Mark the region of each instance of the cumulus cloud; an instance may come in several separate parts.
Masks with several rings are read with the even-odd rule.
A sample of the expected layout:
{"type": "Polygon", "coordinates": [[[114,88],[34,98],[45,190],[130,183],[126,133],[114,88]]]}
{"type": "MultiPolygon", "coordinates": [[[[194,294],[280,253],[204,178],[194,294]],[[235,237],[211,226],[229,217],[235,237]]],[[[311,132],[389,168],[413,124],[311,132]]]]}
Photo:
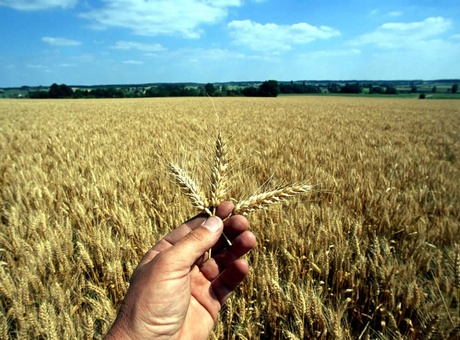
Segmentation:
{"type": "Polygon", "coordinates": [[[245,55],[237,51],[233,51],[225,49],[213,48],[208,49],[204,48],[183,48],[168,54],[169,57],[175,58],[183,60],[195,60],[199,61],[201,60],[221,62],[224,61],[234,61],[245,57],[245,55]]]}
{"type": "Polygon", "coordinates": [[[310,52],[301,55],[304,57],[315,58],[331,58],[342,57],[355,56],[359,55],[363,52],[362,51],[358,49],[334,49],[330,50],[321,50],[310,52]]]}
{"type": "Polygon", "coordinates": [[[431,17],[422,21],[416,22],[404,23],[400,22],[388,23],[382,25],[372,32],[362,35],[351,42],[352,45],[357,46],[370,44],[383,48],[398,48],[414,46],[426,41],[437,37],[449,30],[452,26],[452,21],[441,17],[431,17]]]}
{"type": "Polygon", "coordinates": [[[394,17],[398,17],[403,15],[404,13],[405,12],[399,11],[391,11],[386,13],[382,13],[382,10],[377,8],[370,11],[370,15],[374,16],[378,15],[394,17]]]}
{"type": "Polygon", "coordinates": [[[228,8],[233,7],[238,7],[242,5],[242,0],[217,0],[213,1],[201,0],[178,0],[174,1],[166,0],[147,1],[143,0],[101,0],[102,6],[81,14],[81,16],[89,20],[93,28],[103,29],[111,27],[120,27],[128,29],[139,35],[151,36],[160,35],[180,35],[186,38],[198,38],[203,33],[199,26],[204,25],[214,24],[221,21],[227,16],[228,8]]]}
{"type": "Polygon", "coordinates": [[[10,7],[16,10],[25,11],[31,11],[49,9],[55,7],[68,8],[75,6],[78,0],[0,0],[0,6],[10,7]]]}
{"type": "Polygon", "coordinates": [[[374,9],[370,11],[371,16],[372,15],[376,15],[379,14],[380,10],[378,9],[374,9]]]}
{"type": "Polygon", "coordinates": [[[147,52],[158,52],[166,50],[167,49],[160,44],[156,43],[145,43],[130,41],[117,41],[115,45],[111,47],[115,49],[126,50],[137,50],[147,52]]]}
{"type": "Polygon", "coordinates": [[[47,66],[40,64],[28,64],[25,66],[31,69],[40,70],[46,70],[48,69],[47,66]]]}
{"type": "Polygon", "coordinates": [[[133,60],[126,60],[122,62],[125,64],[137,65],[141,65],[145,63],[143,61],[133,60]]]}
{"type": "Polygon", "coordinates": [[[50,45],[55,46],[76,46],[81,45],[81,42],[75,40],[58,37],[54,37],[44,36],[46,37],[42,37],[42,41],[50,45]]]}
{"type": "Polygon", "coordinates": [[[269,51],[274,52],[291,50],[294,45],[306,44],[319,39],[328,39],[340,35],[339,31],[327,26],[314,26],[307,23],[300,23],[289,25],[280,25],[272,23],[262,24],[248,20],[233,21],[228,24],[228,27],[231,31],[231,35],[235,43],[246,46],[257,51],[269,51]]]}
{"type": "Polygon", "coordinates": [[[388,13],[389,16],[394,17],[398,17],[403,15],[404,13],[400,11],[392,11],[388,13]]]}

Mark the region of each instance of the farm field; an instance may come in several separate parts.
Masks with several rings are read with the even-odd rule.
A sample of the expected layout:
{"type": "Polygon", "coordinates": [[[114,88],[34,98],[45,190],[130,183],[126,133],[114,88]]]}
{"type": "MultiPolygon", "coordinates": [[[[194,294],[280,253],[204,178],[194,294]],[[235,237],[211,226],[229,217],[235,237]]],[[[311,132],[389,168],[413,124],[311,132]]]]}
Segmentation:
{"type": "Polygon", "coordinates": [[[231,199],[239,200],[261,190],[268,190],[291,183],[310,182],[314,190],[285,204],[249,214],[248,219],[259,244],[246,258],[252,268],[250,274],[225,306],[212,335],[214,339],[331,339],[460,338],[460,100],[429,100],[351,97],[291,96],[274,98],[183,98],[87,100],[0,100],[0,338],[100,339],[110,327],[129,284],[129,279],[141,256],[164,235],[197,213],[170,178],[165,165],[175,161],[204,185],[209,182],[208,175],[216,137],[219,129],[229,145],[231,199]]]}

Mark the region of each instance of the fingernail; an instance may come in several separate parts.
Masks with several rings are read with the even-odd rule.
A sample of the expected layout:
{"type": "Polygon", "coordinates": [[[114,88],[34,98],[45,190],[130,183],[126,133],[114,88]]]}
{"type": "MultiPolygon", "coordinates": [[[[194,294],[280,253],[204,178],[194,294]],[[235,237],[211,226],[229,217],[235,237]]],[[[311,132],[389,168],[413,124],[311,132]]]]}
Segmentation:
{"type": "Polygon", "coordinates": [[[221,219],[217,216],[210,216],[203,224],[203,226],[207,228],[210,231],[214,233],[219,231],[221,228],[223,223],[221,219]]]}

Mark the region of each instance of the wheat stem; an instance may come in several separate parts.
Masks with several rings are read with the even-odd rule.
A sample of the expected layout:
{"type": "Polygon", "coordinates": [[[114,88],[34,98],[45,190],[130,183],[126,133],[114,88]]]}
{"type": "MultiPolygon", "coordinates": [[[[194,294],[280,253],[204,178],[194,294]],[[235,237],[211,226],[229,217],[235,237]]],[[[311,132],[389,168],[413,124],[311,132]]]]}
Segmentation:
{"type": "Polygon", "coordinates": [[[225,196],[228,190],[226,176],[226,172],[228,167],[227,152],[227,146],[219,131],[216,141],[215,148],[215,154],[214,161],[211,173],[211,193],[210,191],[211,205],[217,207],[221,203],[225,196]]]}
{"type": "MultiPolygon", "coordinates": [[[[193,206],[198,209],[205,212],[210,216],[215,216],[216,206],[210,207],[208,200],[200,188],[192,178],[188,175],[186,171],[176,164],[169,165],[169,170],[178,185],[182,190],[189,198],[193,206]]],[[[230,240],[224,233],[222,234],[226,241],[228,245],[232,245],[230,240]]],[[[211,258],[211,248],[208,253],[208,258],[211,258]]]]}
{"type": "Polygon", "coordinates": [[[186,171],[176,164],[169,165],[169,170],[178,185],[182,190],[189,198],[193,206],[201,211],[205,211],[208,215],[212,216],[213,214],[209,208],[209,203],[206,197],[201,189],[192,178],[188,175],[186,171]]]}
{"type": "Polygon", "coordinates": [[[256,210],[268,208],[271,204],[280,203],[287,201],[291,197],[311,191],[312,187],[309,185],[304,184],[300,185],[295,185],[282,188],[271,191],[265,192],[260,194],[256,194],[236,204],[233,214],[239,214],[246,215],[256,210]]]}

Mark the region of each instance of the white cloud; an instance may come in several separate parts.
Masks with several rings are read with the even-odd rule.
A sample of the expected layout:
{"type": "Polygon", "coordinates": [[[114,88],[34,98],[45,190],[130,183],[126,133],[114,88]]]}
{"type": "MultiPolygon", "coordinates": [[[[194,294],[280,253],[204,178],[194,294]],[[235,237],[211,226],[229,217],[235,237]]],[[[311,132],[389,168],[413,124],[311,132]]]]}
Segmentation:
{"type": "Polygon", "coordinates": [[[144,62],[143,61],[133,60],[126,60],[122,62],[125,64],[140,65],[144,64],[144,62]]]}
{"type": "Polygon", "coordinates": [[[40,70],[46,70],[48,69],[47,66],[40,64],[27,64],[26,66],[31,69],[40,70]]]}
{"type": "Polygon", "coordinates": [[[81,42],[75,40],[58,37],[54,37],[44,36],[46,37],[42,37],[42,41],[50,45],[55,46],[76,46],[81,45],[81,42]]]}
{"type": "Polygon", "coordinates": [[[306,44],[319,39],[326,39],[340,35],[339,31],[327,26],[313,26],[307,23],[300,23],[289,25],[280,25],[272,23],[264,24],[257,23],[250,20],[244,20],[242,21],[231,21],[228,25],[235,43],[246,46],[257,51],[269,51],[274,52],[291,50],[294,45],[306,44]]]}
{"type": "Polygon", "coordinates": [[[381,50],[377,53],[367,56],[361,65],[362,69],[371,73],[369,77],[375,79],[384,73],[386,79],[415,79],[417,78],[430,79],[451,78],[458,74],[458,57],[460,49],[460,43],[438,39],[434,39],[429,41],[423,41],[409,49],[389,49],[381,50]]]}
{"type": "Polygon", "coordinates": [[[238,7],[242,5],[242,0],[217,0],[213,1],[205,0],[178,0],[174,1],[166,0],[147,1],[143,0],[102,0],[103,6],[80,15],[91,22],[93,28],[104,29],[110,27],[120,27],[132,30],[135,34],[148,36],[163,35],[181,35],[187,38],[199,38],[202,32],[199,26],[209,24],[214,24],[223,20],[227,15],[227,11],[229,7],[238,7]]]}
{"type": "Polygon", "coordinates": [[[128,50],[133,50],[131,49],[138,50],[148,52],[158,52],[166,50],[167,49],[160,44],[156,43],[143,43],[131,41],[117,41],[115,45],[111,47],[115,49],[128,50]]]}
{"type": "Polygon", "coordinates": [[[392,17],[398,17],[403,15],[404,13],[401,11],[391,11],[385,14],[386,13],[382,13],[382,10],[377,8],[372,10],[368,13],[372,16],[375,16],[380,15],[384,16],[384,15],[392,17]]]}
{"type": "Polygon", "coordinates": [[[452,22],[449,20],[442,17],[431,17],[422,21],[406,23],[387,23],[380,26],[374,31],[370,33],[364,34],[351,42],[352,45],[357,46],[369,44],[384,48],[400,48],[416,46],[421,43],[439,36],[449,30],[452,26],[452,22]]]}
{"type": "Polygon", "coordinates": [[[181,63],[193,61],[198,61],[206,63],[212,62],[220,65],[224,62],[233,61],[245,58],[244,54],[237,51],[232,51],[227,49],[213,48],[180,48],[178,49],[165,51],[164,53],[152,54],[144,54],[147,56],[154,58],[158,60],[164,60],[168,61],[172,64],[177,63],[181,63]]]}
{"type": "Polygon", "coordinates": [[[198,48],[185,48],[177,51],[176,56],[181,59],[214,61],[219,62],[219,61],[240,59],[246,57],[241,53],[236,51],[232,51],[225,49],[220,49],[216,48],[212,49],[198,48]]]}
{"type": "Polygon", "coordinates": [[[380,10],[378,9],[374,9],[370,11],[371,16],[372,15],[376,15],[379,14],[380,10]]]}
{"type": "Polygon", "coordinates": [[[389,12],[388,15],[392,17],[398,17],[403,15],[404,13],[400,11],[391,11],[393,12],[389,12]]]}
{"type": "Polygon", "coordinates": [[[320,50],[302,54],[302,57],[315,58],[334,58],[338,57],[355,56],[359,55],[363,52],[362,51],[358,49],[345,49],[341,50],[337,49],[332,49],[334,50],[320,50]]]}
{"type": "Polygon", "coordinates": [[[10,7],[17,10],[26,11],[42,10],[56,7],[60,7],[64,9],[69,8],[75,6],[78,0],[0,0],[0,6],[10,7]]]}

